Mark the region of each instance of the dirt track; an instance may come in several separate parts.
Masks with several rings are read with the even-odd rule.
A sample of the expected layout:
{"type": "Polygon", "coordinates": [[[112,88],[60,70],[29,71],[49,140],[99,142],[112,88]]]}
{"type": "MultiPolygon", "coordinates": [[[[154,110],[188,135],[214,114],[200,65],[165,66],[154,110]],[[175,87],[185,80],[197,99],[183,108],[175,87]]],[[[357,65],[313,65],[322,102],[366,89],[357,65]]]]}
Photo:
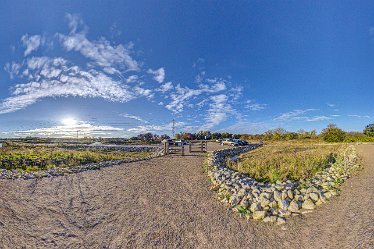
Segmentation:
{"type": "Polygon", "coordinates": [[[141,248],[150,247],[173,248],[310,248],[374,248],[374,145],[360,145],[359,151],[366,163],[365,169],[358,175],[344,184],[341,196],[335,198],[328,204],[301,218],[291,218],[284,227],[240,219],[215,198],[214,193],[208,190],[209,184],[202,170],[203,156],[170,156],[93,171],[53,178],[29,181],[21,180],[9,181],[0,179],[0,248],[141,248]]]}

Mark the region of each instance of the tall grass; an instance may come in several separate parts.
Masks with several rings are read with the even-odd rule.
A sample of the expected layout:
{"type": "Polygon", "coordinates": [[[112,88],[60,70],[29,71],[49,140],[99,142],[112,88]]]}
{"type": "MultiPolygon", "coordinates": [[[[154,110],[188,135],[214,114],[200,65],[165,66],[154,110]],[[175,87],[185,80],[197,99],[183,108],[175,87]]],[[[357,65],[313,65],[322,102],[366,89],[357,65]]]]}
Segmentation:
{"type": "Polygon", "coordinates": [[[266,145],[263,147],[246,153],[241,155],[238,162],[229,162],[229,167],[246,174],[261,181],[276,182],[277,180],[284,181],[289,179],[292,180],[297,180],[306,179],[312,177],[318,172],[328,167],[333,163],[334,163],[338,155],[346,145],[312,144],[300,144],[284,143],[286,142],[270,145],[266,145]]]}
{"type": "Polygon", "coordinates": [[[127,158],[142,158],[152,155],[148,152],[136,152],[114,151],[108,151],[97,149],[80,149],[72,150],[55,147],[46,147],[42,146],[30,147],[14,147],[10,146],[8,147],[0,148],[0,169],[30,171],[36,171],[43,170],[54,167],[65,167],[76,166],[89,163],[95,163],[105,161],[126,159],[127,158]]]}

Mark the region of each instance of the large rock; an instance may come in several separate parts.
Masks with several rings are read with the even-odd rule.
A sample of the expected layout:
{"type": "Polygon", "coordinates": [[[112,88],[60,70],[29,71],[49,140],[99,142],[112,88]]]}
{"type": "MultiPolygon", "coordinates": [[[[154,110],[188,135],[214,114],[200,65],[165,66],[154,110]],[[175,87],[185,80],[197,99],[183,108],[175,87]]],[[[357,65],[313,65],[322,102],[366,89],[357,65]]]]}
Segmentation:
{"type": "Polygon", "coordinates": [[[253,219],[257,220],[261,220],[265,218],[266,212],[267,211],[254,211],[253,214],[253,219]]]}
{"type": "Polygon", "coordinates": [[[250,211],[254,212],[257,211],[261,210],[261,204],[257,202],[253,203],[252,203],[250,207],[250,211]]]}
{"type": "Polygon", "coordinates": [[[288,190],[287,193],[288,197],[292,200],[294,197],[293,191],[292,190],[288,190]]]}
{"type": "Polygon", "coordinates": [[[317,193],[313,192],[314,193],[310,193],[310,195],[309,195],[311,199],[315,202],[319,200],[319,195],[317,193]]]}
{"type": "Polygon", "coordinates": [[[274,198],[277,202],[281,201],[282,197],[281,194],[282,193],[278,191],[274,191],[274,198]]]}
{"type": "Polygon", "coordinates": [[[282,217],[289,217],[291,214],[291,212],[287,210],[280,209],[279,212],[279,216],[282,217]]]}
{"type": "Polygon", "coordinates": [[[311,210],[315,208],[315,205],[312,200],[308,199],[304,201],[302,205],[303,210],[304,209],[311,210]]]}
{"type": "Polygon", "coordinates": [[[292,201],[289,206],[288,209],[289,211],[294,212],[294,213],[299,212],[299,205],[296,201],[292,201]]]}
{"type": "Polygon", "coordinates": [[[260,203],[262,207],[266,207],[270,202],[265,196],[260,196],[260,203]]]}
{"type": "Polygon", "coordinates": [[[287,210],[290,203],[289,201],[285,199],[286,200],[281,200],[279,203],[279,208],[285,210],[287,210]]]}
{"type": "Polygon", "coordinates": [[[241,200],[241,198],[237,196],[232,196],[230,199],[230,204],[233,206],[235,206],[239,204],[241,200]]]}

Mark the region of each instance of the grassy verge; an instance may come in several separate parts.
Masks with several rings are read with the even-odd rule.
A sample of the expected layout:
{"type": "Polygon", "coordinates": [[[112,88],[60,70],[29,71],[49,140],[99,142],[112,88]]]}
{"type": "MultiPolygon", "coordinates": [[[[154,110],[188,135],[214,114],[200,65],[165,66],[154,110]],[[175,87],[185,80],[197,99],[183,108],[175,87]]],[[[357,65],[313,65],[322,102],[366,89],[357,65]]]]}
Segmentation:
{"type": "Polygon", "coordinates": [[[266,145],[261,148],[246,153],[241,155],[238,162],[229,161],[228,166],[238,171],[246,174],[261,181],[272,182],[290,180],[300,180],[313,177],[318,172],[319,172],[335,163],[339,158],[347,146],[342,144],[309,144],[302,143],[300,144],[294,143],[283,142],[266,145]]]}
{"type": "Polygon", "coordinates": [[[89,163],[96,163],[105,161],[129,159],[149,157],[153,153],[149,152],[128,152],[116,150],[114,151],[106,151],[98,149],[80,149],[72,150],[55,147],[44,147],[40,146],[36,147],[14,147],[10,146],[8,147],[0,148],[0,169],[27,171],[27,172],[44,170],[55,167],[68,167],[81,165],[89,163]]]}

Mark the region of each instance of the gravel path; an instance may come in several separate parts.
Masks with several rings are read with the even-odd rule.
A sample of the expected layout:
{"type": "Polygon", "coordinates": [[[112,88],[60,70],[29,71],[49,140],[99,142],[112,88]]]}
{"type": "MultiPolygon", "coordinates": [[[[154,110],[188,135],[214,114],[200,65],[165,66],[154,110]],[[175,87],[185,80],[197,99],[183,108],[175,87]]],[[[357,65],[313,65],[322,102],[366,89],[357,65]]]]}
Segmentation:
{"type": "Polygon", "coordinates": [[[374,183],[374,145],[362,145],[357,148],[367,164],[364,170],[344,184],[342,194],[303,218],[295,217],[288,221],[284,227],[240,219],[215,198],[215,194],[207,189],[210,185],[202,171],[203,156],[194,155],[184,156],[170,156],[66,176],[33,180],[0,180],[0,248],[145,248],[149,247],[170,248],[374,248],[374,183]]]}

